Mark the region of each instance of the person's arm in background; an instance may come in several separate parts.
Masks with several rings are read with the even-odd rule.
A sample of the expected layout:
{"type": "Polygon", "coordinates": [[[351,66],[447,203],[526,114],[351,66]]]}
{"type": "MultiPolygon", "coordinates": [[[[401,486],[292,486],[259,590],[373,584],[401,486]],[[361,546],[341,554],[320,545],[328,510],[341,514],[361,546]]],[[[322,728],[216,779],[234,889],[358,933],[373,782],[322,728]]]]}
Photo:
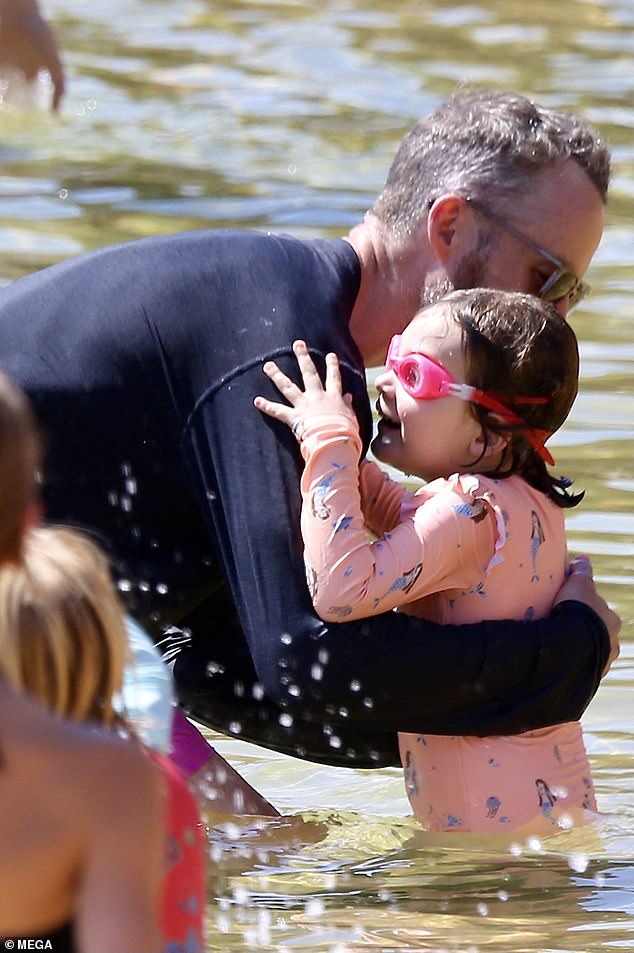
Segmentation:
{"type": "Polygon", "coordinates": [[[51,110],[58,111],[65,89],[65,81],[63,67],[53,32],[41,14],[36,0],[0,0],[0,68],[8,67],[17,71],[23,75],[26,82],[32,83],[40,70],[45,70],[49,73],[53,87],[51,110]]]}

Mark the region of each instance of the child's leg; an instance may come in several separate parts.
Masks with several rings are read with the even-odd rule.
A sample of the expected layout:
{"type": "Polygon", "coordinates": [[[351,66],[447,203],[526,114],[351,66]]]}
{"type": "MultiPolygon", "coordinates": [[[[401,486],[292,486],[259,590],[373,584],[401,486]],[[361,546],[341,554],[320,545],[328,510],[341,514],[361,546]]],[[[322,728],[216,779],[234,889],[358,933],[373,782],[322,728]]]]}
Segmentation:
{"type": "Polygon", "coordinates": [[[265,799],[253,789],[205,739],[199,730],[185,716],[181,709],[176,708],[172,723],[172,747],[171,758],[185,774],[194,790],[199,796],[203,809],[217,813],[248,815],[279,816],[279,812],[265,799]]]}

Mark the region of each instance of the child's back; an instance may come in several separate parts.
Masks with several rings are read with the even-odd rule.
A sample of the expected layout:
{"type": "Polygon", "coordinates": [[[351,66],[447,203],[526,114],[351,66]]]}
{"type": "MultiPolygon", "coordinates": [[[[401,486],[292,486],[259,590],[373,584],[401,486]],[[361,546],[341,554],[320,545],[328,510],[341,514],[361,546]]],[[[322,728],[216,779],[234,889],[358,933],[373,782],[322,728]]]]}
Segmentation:
{"type": "MultiPolygon", "coordinates": [[[[596,810],[590,770],[579,723],[570,723],[511,736],[490,738],[456,737],[401,733],[399,740],[408,796],[416,814],[433,830],[491,831],[514,830],[542,816],[549,819],[566,814],[576,815],[581,808],[596,810]]],[[[405,606],[401,610],[442,622],[462,623],[482,619],[533,619],[547,615],[565,574],[567,562],[563,510],[517,475],[500,481],[486,476],[464,476],[447,481],[437,480],[416,494],[425,501],[451,487],[453,497],[457,492],[465,499],[462,508],[453,501],[457,520],[481,520],[475,536],[487,535],[485,521],[496,528],[490,562],[479,581],[467,590],[447,589],[405,606]],[[482,516],[481,500],[485,501],[486,514],[482,516]]]]}

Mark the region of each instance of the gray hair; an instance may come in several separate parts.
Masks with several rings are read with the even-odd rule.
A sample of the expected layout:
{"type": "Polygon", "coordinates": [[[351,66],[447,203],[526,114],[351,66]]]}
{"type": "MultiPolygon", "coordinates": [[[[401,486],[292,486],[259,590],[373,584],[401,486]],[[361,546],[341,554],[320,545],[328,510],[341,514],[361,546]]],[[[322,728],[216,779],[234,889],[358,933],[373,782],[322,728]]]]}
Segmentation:
{"type": "Polygon", "coordinates": [[[415,124],[401,143],[390,169],[386,183],[370,212],[396,234],[407,234],[412,232],[435,198],[447,192],[454,192],[485,200],[493,189],[502,203],[532,190],[532,178],[546,168],[571,158],[581,166],[606,203],[610,173],[610,154],[606,146],[585,121],[574,114],[541,107],[521,95],[491,91],[469,92],[460,91],[415,124]]]}

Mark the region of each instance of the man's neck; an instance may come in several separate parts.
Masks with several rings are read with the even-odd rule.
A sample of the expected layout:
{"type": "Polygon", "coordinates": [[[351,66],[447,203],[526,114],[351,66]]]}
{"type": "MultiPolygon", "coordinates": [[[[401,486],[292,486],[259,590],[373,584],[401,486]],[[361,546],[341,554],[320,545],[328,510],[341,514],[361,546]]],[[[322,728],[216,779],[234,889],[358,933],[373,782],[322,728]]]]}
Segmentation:
{"type": "Polygon", "coordinates": [[[421,290],[425,277],[425,250],[413,237],[405,244],[399,244],[387,238],[384,230],[373,216],[368,214],[363,222],[351,230],[346,239],[353,247],[359,259],[361,268],[361,283],[350,321],[350,331],[367,367],[382,365],[389,341],[395,333],[400,333],[418,310],[421,290]]]}

